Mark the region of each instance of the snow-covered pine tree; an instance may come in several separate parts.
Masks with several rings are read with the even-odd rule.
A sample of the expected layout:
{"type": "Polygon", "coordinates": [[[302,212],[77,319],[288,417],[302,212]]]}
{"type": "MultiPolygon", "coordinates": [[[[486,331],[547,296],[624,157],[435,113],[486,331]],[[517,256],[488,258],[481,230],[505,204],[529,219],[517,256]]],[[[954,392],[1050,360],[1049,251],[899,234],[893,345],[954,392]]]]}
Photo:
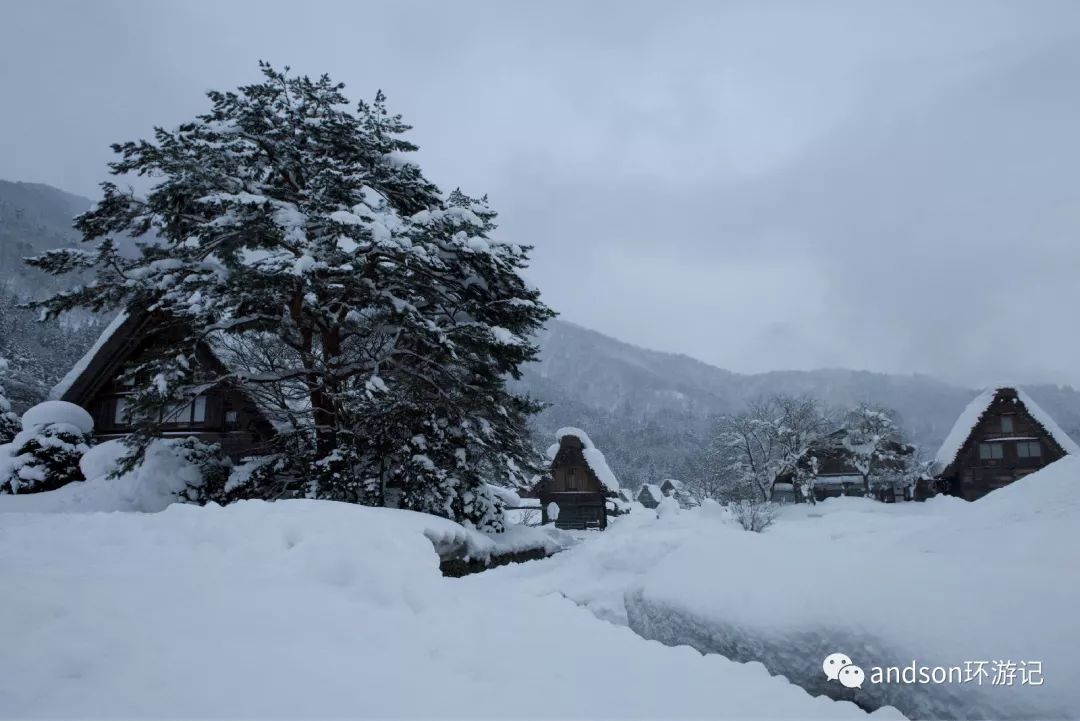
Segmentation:
{"type": "Polygon", "coordinates": [[[4,376],[9,367],[8,361],[0,356],[0,445],[8,444],[20,430],[20,421],[17,415],[12,412],[12,404],[6,396],[4,386],[4,376]]]}
{"type": "Polygon", "coordinates": [[[262,64],[263,81],[234,91],[209,93],[212,110],[174,130],[156,129],[154,139],[116,145],[112,172],[160,179],[144,197],[104,182],[104,199],[75,224],[94,249],[52,251],[31,263],[54,274],[85,267],[97,271],[93,282],[40,303],[52,315],[74,308],[143,307],[184,331],[182,346],[163,349],[127,373],[136,388],[131,404],[136,431],[131,440],[137,449],[161,431],[154,421],[168,404],[188,401],[211,383],[234,383],[294,428],[279,435],[280,457],[224,485],[231,494],[315,497],[382,504],[388,487],[398,487],[404,506],[486,526],[498,525],[495,502],[484,489],[484,476],[499,477],[530,466],[523,421],[537,405],[506,390],[505,381],[538,352],[529,339],[552,314],[518,273],[527,265],[527,248],[491,239],[495,216],[484,203],[456,192],[445,198],[405,156],[416,147],[401,137],[410,128],[386,109],[382,94],[350,111],[340,83],[289,75],[262,64]],[[200,342],[227,359],[225,371],[210,377],[194,362],[200,342]],[[121,232],[145,239],[136,258],[121,257],[112,238],[121,232]],[[299,480],[282,487],[281,477],[299,480]]]}

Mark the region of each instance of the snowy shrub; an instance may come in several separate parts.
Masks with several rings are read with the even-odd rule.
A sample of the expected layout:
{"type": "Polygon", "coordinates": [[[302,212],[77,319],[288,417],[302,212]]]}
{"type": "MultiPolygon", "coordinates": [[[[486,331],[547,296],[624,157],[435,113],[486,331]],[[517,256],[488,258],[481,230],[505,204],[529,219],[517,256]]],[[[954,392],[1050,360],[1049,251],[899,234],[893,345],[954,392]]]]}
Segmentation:
{"type": "Polygon", "coordinates": [[[729,503],[728,509],[732,516],[746,531],[761,532],[773,524],[777,516],[778,508],[775,504],[754,499],[749,499],[729,503]]]}
{"type": "Polygon", "coordinates": [[[197,478],[190,479],[178,493],[180,500],[202,505],[209,502],[223,502],[231,465],[228,458],[223,455],[219,444],[208,443],[193,437],[189,437],[171,442],[171,449],[177,460],[197,470],[197,478]]]}
{"type": "Polygon", "coordinates": [[[56,489],[72,481],[84,479],[79,462],[89,448],[93,426],[93,420],[86,411],[76,405],[60,401],[49,401],[37,405],[26,411],[21,421],[22,429],[5,445],[0,447],[0,493],[29,493],[56,489]]]}

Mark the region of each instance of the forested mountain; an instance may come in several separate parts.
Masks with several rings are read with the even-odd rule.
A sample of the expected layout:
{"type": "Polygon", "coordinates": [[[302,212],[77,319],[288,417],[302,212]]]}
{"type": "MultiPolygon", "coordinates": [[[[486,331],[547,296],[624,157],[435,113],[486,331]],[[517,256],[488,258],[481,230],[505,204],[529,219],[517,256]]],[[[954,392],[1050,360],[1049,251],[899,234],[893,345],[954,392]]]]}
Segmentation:
{"type": "Polygon", "coordinates": [[[88,209],[92,203],[90,199],[65,192],[47,185],[0,180],[0,285],[20,294],[32,293],[60,286],[57,280],[25,265],[22,259],[49,249],[74,245],[79,237],[72,227],[72,218],[88,209]]]}
{"type": "MultiPolygon", "coordinates": [[[[849,407],[866,400],[895,409],[916,444],[931,457],[964,407],[977,394],[975,389],[951,385],[923,375],[898,375],[838,369],[740,374],[717,368],[688,357],[644,349],[564,321],[551,321],[541,340],[541,362],[529,365],[520,385],[550,405],[534,422],[539,434],[546,437],[561,425],[583,426],[606,455],[625,486],[668,476],[687,477],[695,472],[693,462],[709,432],[712,416],[739,410],[749,399],[770,394],[811,394],[830,406],[849,407]]],[[[1080,439],[1080,392],[1069,387],[1030,385],[1024,387],[1073,436],[1080,439]]]]}
{"type": "Polygon", "coordinates": [[[51,387],[81,356],[97,336],[101,320],[84,314],[59,322],[38,323],[36,311],[17,308],[19,302],[66,286],[74,280],[56,278],[26,266],[22,259],[49,249],[70,246],[78,241],[79,235],[72,227],[73,218],[90,207],[91,200],[42,184],[0,181],[0,357],[8,361],[2,382],[17,412],[41,400],[51,387]]]}

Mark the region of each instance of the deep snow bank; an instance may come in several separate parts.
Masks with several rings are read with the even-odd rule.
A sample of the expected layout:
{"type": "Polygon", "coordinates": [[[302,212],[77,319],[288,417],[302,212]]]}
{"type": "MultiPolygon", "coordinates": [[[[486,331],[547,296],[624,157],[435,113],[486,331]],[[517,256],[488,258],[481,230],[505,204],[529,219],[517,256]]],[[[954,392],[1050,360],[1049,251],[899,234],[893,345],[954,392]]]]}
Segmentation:
{"type": "MultiPolygon", "coordinates": [[[[178,502],[178,494],[187,487],[200,483],[200,470],[173,449],[174,440],[160,439],[150,443],[143,463],[128,473],[110,477],[127,449],[119,439],[92,446],[81,458],[80,467],[87,481],[70,483],[54,491],[23,495],[0,495],[0,513],[18,513],[159,512],[178,502]]],[[[510,525],[504,533],[491,535],[442,519],[424,514],[404,512],[404,517],[416,517],[442,558],[487,563],[495,556],[536,551],[551,555],[572,542],[565,534],[552,527],[539,528],[510,525]]]]}
{"type": "MultiPolygon", "coordinates": [[[[559,595],[533,593],[512,583],[472,583],[440,577],[431,537],[455,538],[455,524],[421,514],[315,501],[289,501],[277,503],[245,502],[222,508],[173,505],[158,513],[9,513],[0,518],[0,640],[0,717],[160,717],[541,718],[862,717],[857,707],[810,696],[756,664],[741,664],[643,640],[627,629],[605,624],[559,595]]],[[[512,579],[500,569],[481,576],[512,579]]]]}
{"type": "Polygon", "coordinates": [[[936,499],[925,504],[880,504],[864,499],[834,499],[814,507],[793,508],[765,534],[749,534],[719,525],[688,536],[680,546],[661,560],[626,597],[630,626],[646,637],[692,646],[740,660],[758,660],[811,691],[859,701],[867,705],[890,704],[916,718],[1051,718],[1072,716],[1080,705],[1080,689],[1071,678],[1080,666],[1080,625],[1073,621],[1080,599],[1078,532],[1080,525],[1080,459],[1068,458],[971,504],[953,499],[936,499]],[[994,685],[990,681],[935,685],[865,684],[861,690],[849,690],[826,680],[820,665],[826,654],[844,652],[869,673],[872,666],[964,666],[965,661],[1041,661],[1044,681],[1042,686],[994,685]]]}

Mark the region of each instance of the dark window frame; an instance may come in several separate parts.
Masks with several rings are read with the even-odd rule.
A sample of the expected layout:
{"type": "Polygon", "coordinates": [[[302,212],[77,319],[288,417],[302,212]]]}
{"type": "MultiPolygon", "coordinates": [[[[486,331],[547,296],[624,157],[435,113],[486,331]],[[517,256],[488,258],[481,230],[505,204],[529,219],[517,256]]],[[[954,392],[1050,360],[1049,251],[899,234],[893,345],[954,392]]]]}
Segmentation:
{"type": "Polygon", "coordinates": [[[1037,439],[1032,440],[1018,441],[1016,445],[1017,453],[1018,458],[1042,458],[1042,443],[1037,439]]]}

